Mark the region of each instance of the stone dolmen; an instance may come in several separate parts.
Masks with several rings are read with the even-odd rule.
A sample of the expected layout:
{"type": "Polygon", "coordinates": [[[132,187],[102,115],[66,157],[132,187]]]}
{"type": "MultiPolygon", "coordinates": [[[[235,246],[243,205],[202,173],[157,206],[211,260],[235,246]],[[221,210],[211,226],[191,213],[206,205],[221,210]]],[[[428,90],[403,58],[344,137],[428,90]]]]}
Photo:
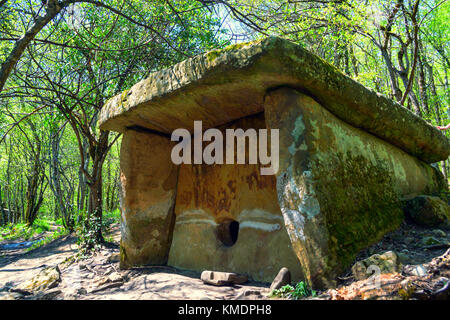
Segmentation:
{"type": "MultiPolygon", "coordinates": [[[[450,151],[449,141],[441,132],[397,103],[357,83],[326,62],[301,47],[281,38],[270,37],[259,41],[235,45],[191,58],[153,74],[107,102],[100,115],[99,128],[123,133],[120,160],[122,221],[121,264],[124,268],[141,265],[166,265],[200,271],[207,269],[245,274],[254,280],[271,282],[281,268],[288,267],[294,280],[305,280],[314,287],[330,287],[337,275],[350,266],[359,251],[379,240],[384,234],[397,228],[403,219],[402,201],[421,195],[439,195],[448,188],[440,172],[429,164],[448,158],[450,151]],[[195,147],[196,142],[204,153],[212,136],[206,137],[206,129],[213,129],[210,134],[217,139],[223,134],[223,144],[229,144],[227,133],[243,129],[234,138],[243,137],[248,149],[260,150],[267,141],[266,153],[272,156],[272,163],[255,162],[250,153],[239,161],[232,162],[235,154],[219,154],[218,148],[210,155],[224,161],[208,162],[195,147]],[[180,140],[172,134],[178,129],[192,135],[191,144],[184,143],[184,151],[193,162],[174,161],[174,151],[180,140]],[[199,123],[205,135],[196,140],[195,127],[199,123]],[[270,149],[273,142],[277,143],[277,149],[270,149]]],[[[239,159],[239,144],[235,151],[239,159]]]]}

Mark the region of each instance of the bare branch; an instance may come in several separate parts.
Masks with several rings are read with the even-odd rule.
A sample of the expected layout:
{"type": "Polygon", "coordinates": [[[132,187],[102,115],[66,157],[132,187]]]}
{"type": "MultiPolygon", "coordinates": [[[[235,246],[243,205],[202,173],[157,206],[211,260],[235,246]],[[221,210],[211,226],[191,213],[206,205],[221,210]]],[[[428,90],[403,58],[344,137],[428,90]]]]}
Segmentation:
{"type": "Polygon", "coordinates": [[[36,19],[34,23],[28,31],[15,43],[14,47],[0,69],[0,93],[4,86],[9,75],[16,64],[29,44],[34,38],[62,9],[60,3],[56,0],[48,0],[46,7],[46,12],[44,16],[36,19]]]}
{"type": "Polygon", "coordinates": [[[420,0],[417,0],[414,5],[413,10],[411,14],[411,19],[413,23],[414,33],[413,37],[414,45],[414,50],[413,63],[411,71],[409,78],[408,83],[403,96],[400,102],[403,105],[411,89],[417,63],[418,53],[418,42],[419,44],[418,38],[419,26],[417,22],[417,13],[420,0]]]}
{"type": "Polygon", "coordinates": [[[12,124],[11,123],[11,128],[8,129],[1,138],[0,141],[1,144],[3,141],[9,133],[10,132],[18,125],[23,121],[32,115],[37,113],[38,111],[43,109],[44,108],[49,106],[45,105],[40,107],[27,114],[23,117],[12,124]]]}

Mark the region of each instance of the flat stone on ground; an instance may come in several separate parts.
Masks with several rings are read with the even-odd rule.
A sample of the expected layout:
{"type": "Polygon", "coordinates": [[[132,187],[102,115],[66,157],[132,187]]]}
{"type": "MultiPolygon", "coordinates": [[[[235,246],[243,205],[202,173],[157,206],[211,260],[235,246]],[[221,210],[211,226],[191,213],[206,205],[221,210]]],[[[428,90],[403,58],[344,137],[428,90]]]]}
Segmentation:
{"type": "Polygon", "coordinates": [[[234,273],[221,272],[213,271],[203,271],[201,275],[201,280],[205,283],[218,286],[237,284],[242,284],[248,281],[248,280],[247,276],[234,273]]]}

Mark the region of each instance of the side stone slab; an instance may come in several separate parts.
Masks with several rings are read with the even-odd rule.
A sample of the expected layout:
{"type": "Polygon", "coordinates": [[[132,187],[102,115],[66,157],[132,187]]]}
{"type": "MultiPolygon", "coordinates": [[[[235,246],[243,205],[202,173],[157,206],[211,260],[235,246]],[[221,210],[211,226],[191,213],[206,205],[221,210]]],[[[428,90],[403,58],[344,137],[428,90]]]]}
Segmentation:
{"type": "Polygon", "coordinates": [[[159,265],[166,264],[171,243],[175,218],[174,211],[178,174],[178,167],[173,164],[170,157],[173,144],[167,137],[152,133],[131,130],[127,130],[123,136],[120,155],[121,180],[121,203],[122,211],[121,232],[122,236],[120,245],[121,257],[121,268],[142,265],[159,265]]]}
{"type": "Polygon", "coordinates": [[[352,126],[337,118],[309,96],[288,88],[281,88],[268,93],[265,100],[265,116],[267,129],[280,129],[280,164],[277,179],[278,202],[295,252],[301,263],[303,271],[309,283],[316,287],[328,287],[334,285],[332,279],[350,265],[359,251],[378,240],[386,233],[398,227],[403,218],[401,199],[417,195],[438,193],[445,188],[442,177],[437,170],[394,146],[374,136],[352,126]]]}

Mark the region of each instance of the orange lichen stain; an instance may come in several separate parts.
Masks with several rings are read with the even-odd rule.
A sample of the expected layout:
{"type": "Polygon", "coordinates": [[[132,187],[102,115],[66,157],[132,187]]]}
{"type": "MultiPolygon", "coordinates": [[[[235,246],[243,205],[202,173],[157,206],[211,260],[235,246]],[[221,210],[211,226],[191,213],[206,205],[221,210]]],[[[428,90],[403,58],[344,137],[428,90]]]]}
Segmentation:
{"type": "MultiPolygon", "coordinates": [[[[185,164],[180,166],[178,182],[175,212],[178,215],[187,211],[200,210],[212,216],[216,222],[225,219],[235,219],[239,213],[244,210],[263,209],[273,213],[279,211],[276,192],[276,180],[274,176],[260,176],[260,164],[250,164],[216,164],[212,165],[202,164],[185,164]]],[[[245,118],[219,128],[223,131],[228,128],[241,128],[245,130],[249,128],[265,129],[264,114],[259,114],[254,116],[245,118]]]]}
{"type": "Polygon", "coordinates": [[[220,218],[233,218],[243,210],[259,208],[278,211],[276,192],[276,181],[274,176],[260,176],[260,165],[241,165],[237,166],[223,165],[217,165],[211,166],[207,169],[201,168],[197,168],[199,165],[185,165],[180,168],[175,212],[177,214],[190,210],[201,210],[213,216],[216,220],[220,218]]]}

